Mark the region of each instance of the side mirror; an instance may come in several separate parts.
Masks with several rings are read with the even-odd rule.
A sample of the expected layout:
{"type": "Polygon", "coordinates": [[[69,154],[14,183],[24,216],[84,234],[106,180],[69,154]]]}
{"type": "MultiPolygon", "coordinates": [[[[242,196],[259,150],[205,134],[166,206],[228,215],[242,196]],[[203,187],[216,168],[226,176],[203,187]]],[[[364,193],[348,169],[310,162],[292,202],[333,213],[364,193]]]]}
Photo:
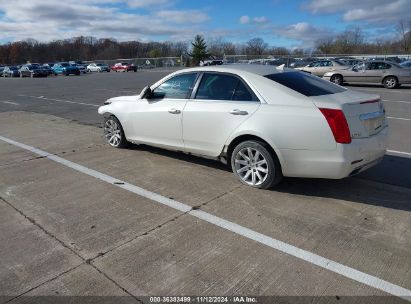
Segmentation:
{"type": "Polygon", "coordinates": [[[141,95],[141,99],[150,98],[151,94],[152,96],[152,91],[150,87],[148,86],[146,86],[141,92],[140,97],[141,95]]]}

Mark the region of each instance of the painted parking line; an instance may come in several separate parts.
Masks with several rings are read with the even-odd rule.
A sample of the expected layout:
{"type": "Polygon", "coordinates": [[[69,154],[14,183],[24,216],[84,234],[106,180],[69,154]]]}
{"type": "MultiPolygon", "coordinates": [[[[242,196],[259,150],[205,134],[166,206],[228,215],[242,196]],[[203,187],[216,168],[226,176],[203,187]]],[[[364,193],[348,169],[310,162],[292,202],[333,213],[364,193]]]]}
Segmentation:
{"type": "Polygon", "coordinates": [[[410,157],[411,159],[411,154],[410,152],[406,152],[393,150],[386,150],[387,154],[391,155],[400,156],[410,157]]]}
{"type": "Polygon", "coordinates": [[[201,210],[195,210],[190,206],[172,199],[163,196],[105,174],[39,149],[13,140],[0,135],[0,140],[58,163],[72,169],[138,195],[149,199],[158,203],[188,214],[204,221],[222,228],[287,254],[312,264],[377,289],[398,297],[411,301],[411,290],[402,287],[329,259],[273,238],[201,210]]]}
{"type": "Polygon", "coordinates": [[[411,121],[411,119],[407,118],[393,117],[387,116],[388,119],[400,120],[407,121],[411,121]]]}
{"type": "Polygon", "coordinates": [[[19,104],[19,103],[8,101],[0,101],[1,103],[14,105],[18,106],[19,104]]]}
{"type": "Polygon", "coordinates": [[[354,87],[350,87],[351,89],[367,91],[378,93],[379,92],[383,92],[392,93],[390,92],[399,93],[411,93],[411,91],[404,89],[406,90],[388,90],[384,88],[382,86],[380,87],[370,88],[354,87]]]}
{"type": "Polygon", "coordinates": [[[78,102],[67,100],[55,99],[51,98],[47,98],[43,96],[34,96],[19,94],[18,96],[22,97],[26,97],[31,98],[38,99],[42,100],[59,102],[66,103],[83,105],[88,106],[95,107],[99,107],[100,105],[86,103],[78,102]]]}
{"type": "Polygon", "coordinates": [[[404,101],[394,100],[390,100],[382,99],[383,102],[387,102],[402,103],[411,104],[411,101],[404,101]]]}

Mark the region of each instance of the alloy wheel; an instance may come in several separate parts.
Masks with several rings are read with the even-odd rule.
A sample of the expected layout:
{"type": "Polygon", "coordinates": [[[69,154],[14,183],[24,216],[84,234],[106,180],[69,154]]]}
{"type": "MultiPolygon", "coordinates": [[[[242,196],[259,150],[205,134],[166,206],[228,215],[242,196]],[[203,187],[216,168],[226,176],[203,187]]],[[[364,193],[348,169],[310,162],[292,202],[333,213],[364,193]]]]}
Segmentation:
{"type": "Polygon", "coordinates": [[[107,141],[112,147],[119,147],[119,146],[121,142],[121,129],[118,123],[112,119],[108,119],[105,123],[104,128],[104,134],[107,141]]]}
{"type": "Polygon", "coordinates": [[[390,77],[385,80],[385,84],[387,88],[394,88],[396,86],[397,82],[395,78],[391,77],[390,77]]]}
{"type": "Polygon", "coordinates": [[[239,176],[245,183],[253,186],[257,186],[262,184],[266,180],[269,173],[269,169],[267,161],[263,155],[256,148],[247,147],[242,149],[236,154],[234,162],[236,171],[239,176]]]}
{"type": "Polygon", "coordinates": [[[334,84],[341,85],[342,83],[342,77],[339,75],[333,75],[331,78],[331,82],[336,83],[334,84]]]}

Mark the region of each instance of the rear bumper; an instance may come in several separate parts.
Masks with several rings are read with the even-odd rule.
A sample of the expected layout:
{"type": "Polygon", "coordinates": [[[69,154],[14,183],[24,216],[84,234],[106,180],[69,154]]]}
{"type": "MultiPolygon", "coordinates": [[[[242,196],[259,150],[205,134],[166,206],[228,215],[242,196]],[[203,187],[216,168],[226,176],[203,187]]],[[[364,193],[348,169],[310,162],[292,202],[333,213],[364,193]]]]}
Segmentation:
{"type": "Polygon", "coordinates": [[[357,174],[379,163],[385,154],[387,148],[388,138],[388,127],[385,127],[381,132],[371,137],[363,139],[353,139],[351,144],[337,144],[336,150],[324,151],[302,150],[281,150],[282,166],[284,176],[297,177],[324,178],[339,179],[357,174]]]}

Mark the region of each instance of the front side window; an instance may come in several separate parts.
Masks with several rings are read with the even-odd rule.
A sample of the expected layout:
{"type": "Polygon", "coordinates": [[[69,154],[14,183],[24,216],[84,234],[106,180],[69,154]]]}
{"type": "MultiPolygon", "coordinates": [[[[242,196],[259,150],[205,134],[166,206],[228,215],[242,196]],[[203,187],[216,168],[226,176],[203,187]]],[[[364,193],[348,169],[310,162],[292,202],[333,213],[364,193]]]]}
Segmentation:
{"type": "Polygon", "coordinates": [[[230,100],[241,101],[255,101],[258,99],[250,91],[244,83],[237,77],[224,74],[205,73],[202,78],[195,99],[212,100],[225,100],[232,101],[230,100]]]}
{"type": "Polygon", "coordinates": [[[189,73],[185,74],[182,74],[174,77],[162,83],[161,85],[154,89],[152,94],[150,98],[153,99],[161,99],[165,98],[176,99],[188,99],[194,85],[196,79],[197,73],[189,73]]]}

